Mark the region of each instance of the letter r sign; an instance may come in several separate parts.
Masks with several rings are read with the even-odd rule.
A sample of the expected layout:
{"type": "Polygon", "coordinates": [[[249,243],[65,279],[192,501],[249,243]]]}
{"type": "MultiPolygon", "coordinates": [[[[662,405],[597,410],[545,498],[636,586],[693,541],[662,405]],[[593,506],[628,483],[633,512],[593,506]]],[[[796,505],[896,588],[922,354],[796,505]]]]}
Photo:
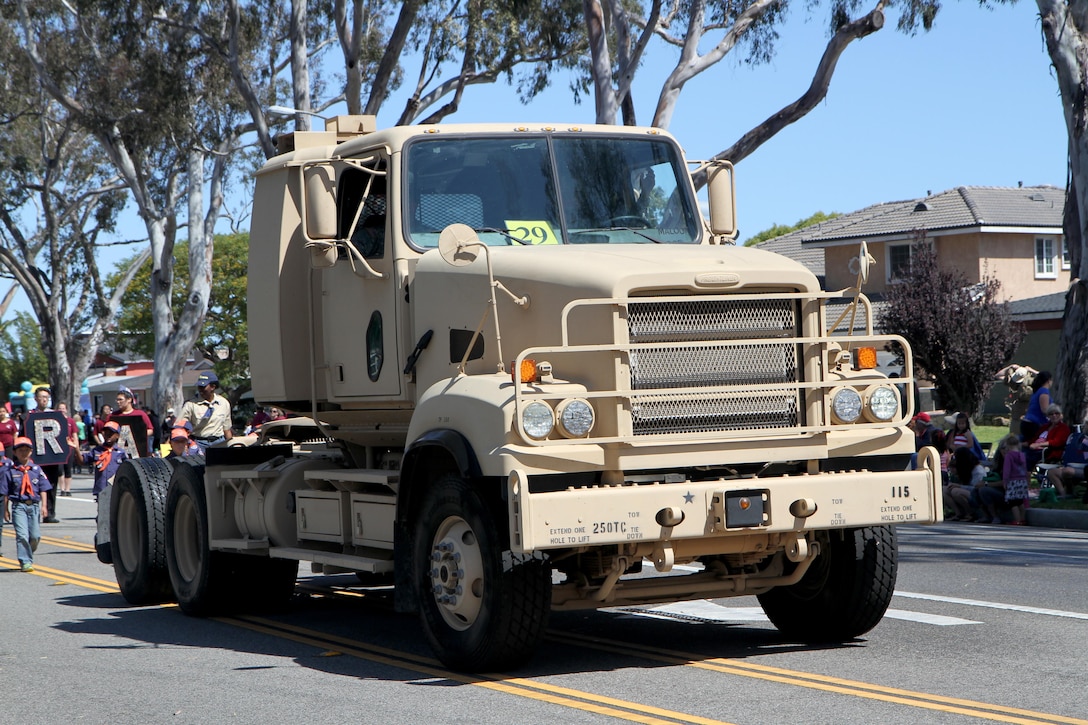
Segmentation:
{"type": "Polygon", "coordinates": [[[33,443],[32,459],[40,465],[54,465],[66,462],[69,456],[69,447],[67,443],[67,433],[68,429],[66,417],[60,412],[50,411],[31,415],[27,419],[27,432],[33,443]]]}

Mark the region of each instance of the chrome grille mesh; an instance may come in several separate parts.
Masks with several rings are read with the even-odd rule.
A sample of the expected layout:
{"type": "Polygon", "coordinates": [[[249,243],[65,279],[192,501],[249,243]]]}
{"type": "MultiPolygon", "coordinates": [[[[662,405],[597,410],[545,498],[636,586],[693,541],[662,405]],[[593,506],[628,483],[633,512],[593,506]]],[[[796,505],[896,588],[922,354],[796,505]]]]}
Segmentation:
{"type": "Polygon", "coordinates": [[[799,372],[797,345],[775,340],[798,335],[795,303],[790,300],[695,300],[669,302],[633,302],[628,305],[628,326],[630,343],[675,343],[667,346],[637,347],[630,352],[631,390],[647,392],[631,396],[632,427],[635,435],[724,431],[728,430],[794,427],[799,424],[800,397],[798,389],[758,389],[759,385],[795,383],[799,372]],[[749,342],[754,338],[767,341],[763,343],[749,342]],[[692,389],[689,394],[680,393],[680,389],[692,389]],[[729,343],[733,340],[746,340],[742,343],[729,343]]]}
{"type": "Polygon", "coordinates": [[[629,304],[628,323],[631,342],[671,342],[691,340],[724,340],[756,337],[761,338],[793,336],[796,328],[796,312],[790,300],[693,300],[680,302],[641,302],[629,304]]]}

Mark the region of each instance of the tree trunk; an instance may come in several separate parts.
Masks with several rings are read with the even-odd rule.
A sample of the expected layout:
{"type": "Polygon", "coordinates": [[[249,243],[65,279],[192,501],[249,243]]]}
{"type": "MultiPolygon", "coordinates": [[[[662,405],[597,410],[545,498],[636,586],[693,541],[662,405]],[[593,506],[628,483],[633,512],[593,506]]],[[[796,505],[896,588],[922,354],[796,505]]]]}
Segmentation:
{"type": "Polygon", "coordinates": [[[1067,295],[1059,347],[1060,353],[1055,367],[1054,396],[1064,406],[1069,422],[1083,422],[1088,403],[1088,274],[1084,244],[1088,237],[1085,225],[1088,220],[1088,90],[1088,0],[1038,0],[1042,33],[1057,77],[1069,139],[1070,184],[1064,226],[1067,243],[1077,245],[1077,253],[1071,256],[1079,262],[1072,269],[1073,278],[1067,295]]]}
{"type": "MultiPolygon", "coordinates": [[[[292,87],[294,108],[304,111],[310,111],[311,102],[309,85],[310,81],[307,47],[307,0],[291,0],[290,33],[292,87]]],[[[311,130],[310,115],[301,113],[296,115],[296,130],[307,131],[311,130]]]]}
{"type": "Polygon", "coordinates": [[[608,44],[607,31],[602,7],[599,0],[582,0],[591,58],[595,105],[595,122],[599,124],[614,124],[617,116],[618,105],[612,82],[612,62],[608,44]]]}

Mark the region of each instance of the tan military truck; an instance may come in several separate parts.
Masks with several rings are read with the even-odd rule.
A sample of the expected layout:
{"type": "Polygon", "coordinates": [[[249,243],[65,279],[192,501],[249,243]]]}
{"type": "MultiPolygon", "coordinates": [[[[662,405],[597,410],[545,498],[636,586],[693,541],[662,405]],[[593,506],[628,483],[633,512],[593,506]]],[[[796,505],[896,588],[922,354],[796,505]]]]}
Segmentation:
{"type": "MultiPolygon", "coordinates": [[[[302,416],[267,428],[255,446],[210,449],[205,457],[132,461],[121,470],[102,508],[104,543],[124,596],[134,603],[176,599],[187,614],[241,611],[290,597],[301,560],[318,572],[355,572],[366,581],[392,581],[398,611],[418,611],[433,650],[451,668],[501,670],[525,661],[541,639],[550,612],[754,594],[779,630],[800,641],[850,640],[877,625],[892,598],[897,566],[896,522],[936,522],[941,518],[939,461],[925,448],[911,471],[911,358],[905,339],[874,334],[870,305],[859,289],[824,292],[808,269],[779,255],[734,246],[734,184],[729,164],[706,164],[709,220],[702,217],[688,164],[676,140],[658,129],[596,126],[438,125],[375,130],[371,117],[338,117],[322,132],[294,133],[257,174],[249,257],[249,330],[255,398],[302,416]],[[906,357],[900,389],[876,370],[876,352],[897,343],[906,357]],[[853,300],[840,315],[830,310],[844,296],[853,300]]],[[[857,261],[862,279],[870,260],[863,248],[857,261]]]]}

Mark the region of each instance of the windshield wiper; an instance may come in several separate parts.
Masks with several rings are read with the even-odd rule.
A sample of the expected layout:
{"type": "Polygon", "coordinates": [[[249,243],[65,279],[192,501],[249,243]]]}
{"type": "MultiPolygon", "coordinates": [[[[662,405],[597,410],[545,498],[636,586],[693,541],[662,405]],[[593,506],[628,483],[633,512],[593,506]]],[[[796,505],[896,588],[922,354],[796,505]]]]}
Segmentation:
{"type": "Polygon", "coordinates": [[[482,233],[497,233],[510,240],[520,245],[530,245],[531,243],[527,241],[510,234],[508,230],[489,227],[484,227],[486,228],[474,229],[477,234],[482,233]]]}
{"type": "Polygon", "coordinates": [[[656,244],[663,244],[664,242],[649,235],[639,229],[626,226],[615,226],[611,227],[591,228],[567,232],[572,236],[590,233],[597,233],[615,231],[627,231],[632,232],[645,239],[656,244]]]}

